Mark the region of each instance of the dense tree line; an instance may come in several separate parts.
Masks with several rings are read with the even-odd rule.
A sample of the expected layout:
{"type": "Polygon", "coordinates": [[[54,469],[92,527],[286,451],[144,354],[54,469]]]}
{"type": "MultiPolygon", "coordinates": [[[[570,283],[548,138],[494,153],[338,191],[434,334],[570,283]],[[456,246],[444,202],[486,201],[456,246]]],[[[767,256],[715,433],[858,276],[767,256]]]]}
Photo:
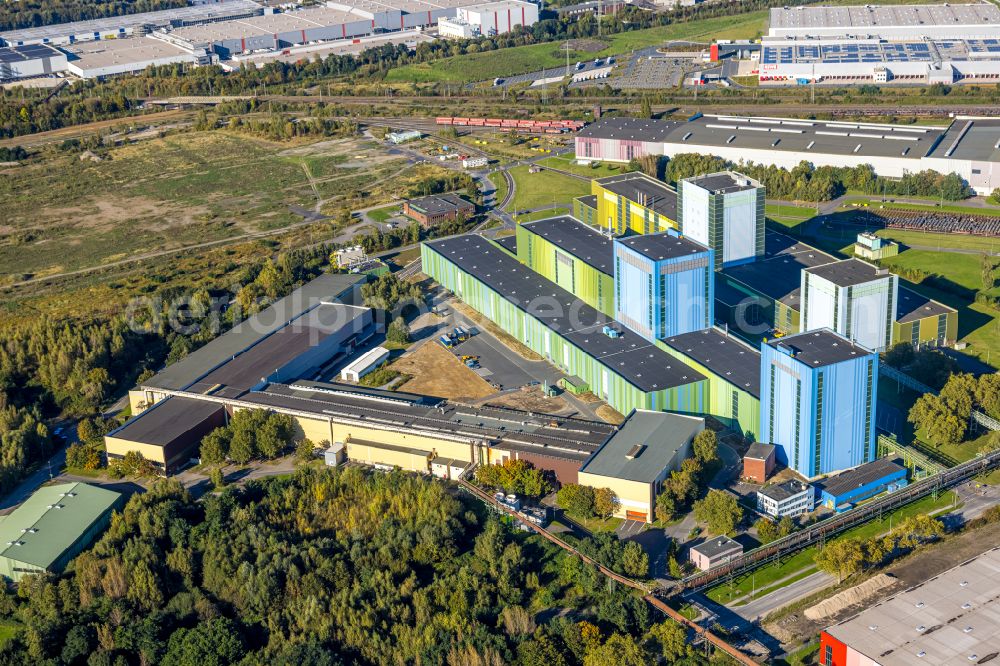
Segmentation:
{"type": "Polygon", "coordinates": [[[0,5],[0,30],[9,30],[131,14],[187,6],[186,0],[116,0],[108,2],[93,2],[78,0],[18,0],[18,2],[8,2],[0,5]]]}
{"type": "MultiPolygon", "coordinates": [[[[122,664],[203,665],[381,664],[402,663],[533,666],[647,664],[704,664],[709,661],[688,647],[683,627],[657,616],[639,596],[609,582],[594,568],[537,537],[515,534],[495,519],[485,521],[441,482],[402,473],[373,473],[354,468],[304,470],[289,478],[250,482],[243,489],[229,488],[196,504],[178,482],[158,481],[148,493],[134,495],[103,537],[62,576],[26,576],[16,594],[0,595],[0,616],[20,628],[0,651],[0,663],[107,666],[122,664]]],[[[640,566],[619,550],[620,566],[640,566]]],[[[602,543],[589,546],[596,552],[609,547],[602,543]]]]}
{"type": "MultiPolygon", "coordinates": [[[[853,167],[816,166],[804,160],[791,170],[771,165],[762,165],[749,162],[732,162],[716,156],[693,153],[675,155],[666,163],[663,179],[674,183],[683,178],[730,169],[740,172],[760,182],[765,186],[768,198],[819,202],[834,199],[850,190],[873,194],[907,195],[942,198],[950,201],[968,198],[974,193],[958,174],[952,173],[945,175],[929,170],[904,175],[901,179],[893,180],[877,176],[871,164],[863,164],[853,167]]],[[[636,162],[635,168],[650,169],[649,163],[636,162]]]]}

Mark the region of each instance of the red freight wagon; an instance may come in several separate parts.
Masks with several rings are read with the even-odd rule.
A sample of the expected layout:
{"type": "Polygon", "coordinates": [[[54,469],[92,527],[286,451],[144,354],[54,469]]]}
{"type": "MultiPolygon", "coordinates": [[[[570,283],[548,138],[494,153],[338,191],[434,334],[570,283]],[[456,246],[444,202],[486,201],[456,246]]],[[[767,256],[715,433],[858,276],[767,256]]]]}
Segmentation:
{"type": "Polygon", "coordinates": [[[450,125],[454,122],[452,117],[437,117],[435,120],[437,125],[450,125]]]}

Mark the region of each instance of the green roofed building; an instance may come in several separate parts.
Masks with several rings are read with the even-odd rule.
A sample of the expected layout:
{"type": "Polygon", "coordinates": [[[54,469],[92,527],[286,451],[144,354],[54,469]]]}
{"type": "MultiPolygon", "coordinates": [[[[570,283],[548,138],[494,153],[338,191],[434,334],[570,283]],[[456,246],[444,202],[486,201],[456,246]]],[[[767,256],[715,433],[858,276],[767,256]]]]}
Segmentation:
{"type": "Polygon", "coordinates": [[[5,578],[18,582],[24,574],[47,572],[60,573],[71,560],[92,542],[108,526],[112,511],[122,504],[123,498],[120,493],[82,483],[64,483],[40,488],[19,507],[0,521],[0,572],[5,578]]]}

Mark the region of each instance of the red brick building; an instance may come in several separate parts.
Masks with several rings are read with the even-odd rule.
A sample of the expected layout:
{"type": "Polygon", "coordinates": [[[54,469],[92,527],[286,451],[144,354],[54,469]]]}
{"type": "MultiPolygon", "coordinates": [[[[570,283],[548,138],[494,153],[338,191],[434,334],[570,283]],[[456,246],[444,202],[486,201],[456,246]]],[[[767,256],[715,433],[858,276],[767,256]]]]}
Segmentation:
{"type": "Polygon", "coordinates": [[[775,448],[773,445],[755,442],[750,447],[745,455],[743,460],[744,466],[742,478],[750,479],[757,483],[763,484],[774,470],[775,462],[775,448]]]}
{"type": "Polygon", "coordinates": [[[460,213],[467,218],[473,215],[476,209],[474,204],[453,193],[434,195],[406,201],[403,206],[403,213],[420,223],[425,229],[447,220],[450,221],[456,219],[460,213]]]}

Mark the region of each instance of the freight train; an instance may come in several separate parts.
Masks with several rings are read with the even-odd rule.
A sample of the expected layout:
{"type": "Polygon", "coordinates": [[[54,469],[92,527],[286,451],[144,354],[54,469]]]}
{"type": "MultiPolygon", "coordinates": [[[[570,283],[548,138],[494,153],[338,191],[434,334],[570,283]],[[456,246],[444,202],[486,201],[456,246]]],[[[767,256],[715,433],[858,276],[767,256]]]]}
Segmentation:
{"type": "Polygon", "coordinates": [[[586,124],[582,121],[568,120],[535,120],[513,119],[483,118],[449,117],[437,117],[435,121],[437,125],[451,126],[488,127],[523,132],[549,134],[559,134],[580,129],[586,124]]]}

